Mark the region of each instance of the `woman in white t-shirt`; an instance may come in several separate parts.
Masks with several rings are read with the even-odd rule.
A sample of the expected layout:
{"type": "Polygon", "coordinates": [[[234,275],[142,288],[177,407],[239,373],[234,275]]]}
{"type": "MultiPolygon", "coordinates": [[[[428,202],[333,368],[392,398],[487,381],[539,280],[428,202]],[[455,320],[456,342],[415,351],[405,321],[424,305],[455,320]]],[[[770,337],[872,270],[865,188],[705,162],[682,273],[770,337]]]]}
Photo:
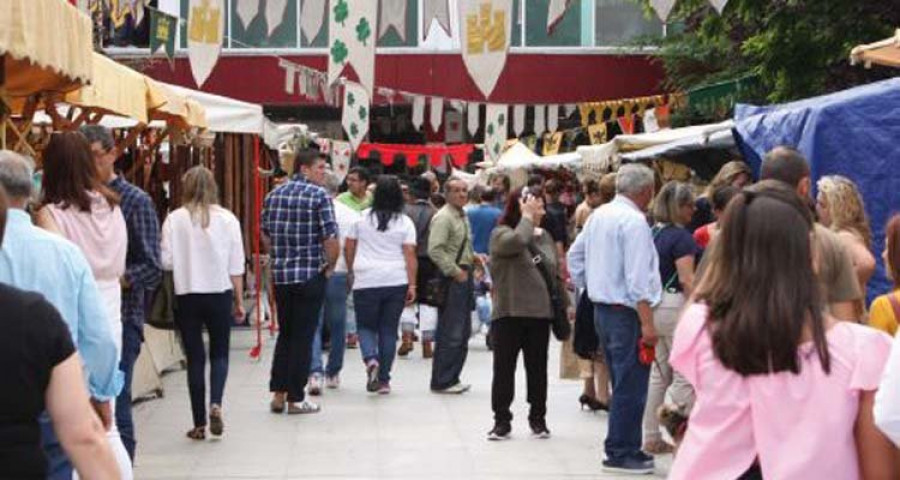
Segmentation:
{"type": "Polygon", "coordinates": [[[175,322],[182,338],[187,359],[188,383],[194,426],[186,435],[191,439],[202,440],[206,437],[205,352],[202,334],[205,325],[209,335],[210,387],[209,429],[214,436],[221,436],[224,429],[221,409],[228,368],[230,333],[233,318],[243,319],[244,314],[242,305],[244,264],[245,260],[241,227],[237,218],[229,211],[218,205],[218,189],[211,171],[203,166],[195,166],[185,174],[182,181],[182,207],[169,214],[162,227],[161,258],[163,269],[172,272],[176,297],[175,322]]]}
{"type": "Polygon", "coordinates": [[[377,183],[372,207],[362,212],[362,216],[351,228],[346,238],[345,253],[350,284],[352,285],[361,351],[367,371],[367,391],[382,394],[390,394],[390,371],[395,355],[399,322],[405,304],[411,303],[416,298],[416,231],[412,220],[403,213],[404,199],[399,180],[393,176],[381,176],[377,183]]]}

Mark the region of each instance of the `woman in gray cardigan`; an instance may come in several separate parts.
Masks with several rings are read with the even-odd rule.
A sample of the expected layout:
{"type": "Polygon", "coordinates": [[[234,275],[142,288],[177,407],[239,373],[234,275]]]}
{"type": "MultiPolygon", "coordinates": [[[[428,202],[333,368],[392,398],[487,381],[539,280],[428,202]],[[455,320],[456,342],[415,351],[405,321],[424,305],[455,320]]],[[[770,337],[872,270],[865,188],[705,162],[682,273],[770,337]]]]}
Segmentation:
{"type": "MultiPolygon", "coordinates": [[[[535,262],[536,255],[531,252],[536,248],[549,271],[558,273],[558,262],[554,242],[549,233],[538,227],[545,214],[543,197],[539,189],[532,188],[512,193],[508,198],[504,213],[491,237],[490,250],[492,273],[494,282],[492,322],[493,354],[492,407],[495,419],[494,428],[487,434],[490,441],[510,438],[512,416],[510,408],[514,395],[516,365],[519,351],[523,351],[527,380],[527,400],[530,405],[529,424],[534,437],[547,438],[551,435],[545,423],[546,412],[548,351],[552,313],[551,301],[546,284],[535,262]]],[[[558,278],[552,288],[560,288],[558,278]]]]}

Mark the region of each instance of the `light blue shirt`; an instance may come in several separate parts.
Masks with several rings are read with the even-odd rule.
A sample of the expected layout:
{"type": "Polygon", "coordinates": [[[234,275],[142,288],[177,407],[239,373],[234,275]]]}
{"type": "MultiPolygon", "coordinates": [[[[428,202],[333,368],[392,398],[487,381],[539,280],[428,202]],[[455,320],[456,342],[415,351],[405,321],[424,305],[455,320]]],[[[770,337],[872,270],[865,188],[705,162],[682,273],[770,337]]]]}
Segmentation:
{"type": "Polygon", "coordinates": [[[659,273],[659,261],[651,230],[644,215],[634,202],[623,196],[616,196],[614,200],[594,211],[568,252],[568,266],[574,283],[581,288],[587,288],[588,296],[594,303],[617,304],[635,308],[640,301],[647,301],[652,307],[660,302],[662,289],[659,273]]]}
{"type": "Polygon", "coordinates": [[[122,388],[124,377],[118,366],[117,349],[102,300],[89,265],[78,247],[62,237],[42,230],[32,225],[28,214],[22,210],[10,208],[3,243],[0,249],[0,282],[22,289],[40,293],[57,309],[68,326],[74,343],[85,367],[89,390],[94,399],[105,401],[115,398],[122,388]]]}

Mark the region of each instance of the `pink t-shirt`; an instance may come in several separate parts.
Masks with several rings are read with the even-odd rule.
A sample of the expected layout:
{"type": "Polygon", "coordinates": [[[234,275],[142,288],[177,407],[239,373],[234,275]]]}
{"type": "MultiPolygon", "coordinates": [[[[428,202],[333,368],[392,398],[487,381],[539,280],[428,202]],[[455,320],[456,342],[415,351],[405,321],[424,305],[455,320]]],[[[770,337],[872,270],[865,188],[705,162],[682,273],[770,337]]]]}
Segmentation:
{"type": "Polygon", "coordinates": [[[831,374],[824,373],[811,341],[798,348],[802,361],[800,374],[783,373],[745,377],[725,368],[714,355],[711,339],[706,328],[707,306],[695,303],[685,311],[677,326],[669,363],[695,387],[697,397],[686,434],[670,473],[669,479],[733,479],[745,472],[758,456],[764,477],[782,480],[824,478],[851,480],[859,478],[859,469],[854,437],[854,427],[858,411],[859,392],[876,390],[891,347],[890,338],[883,333],[863,326],[846,322],[838,322],[826,333],[831,361],[831,374]]]}
{"type": "Polygon", "coordinates": [[[73,206],[63,209],[58,205],[52,204],[46,207],[65,237],[77,245],[85,256],[92,270],[95,280],[99,282],[117,282],[126,270],[127,236],[127,228],[121,209],[117,206],[110,208],[105,198],[97,192],[89,192],[91,199],[91,212],[84,212],[73,206]]]}

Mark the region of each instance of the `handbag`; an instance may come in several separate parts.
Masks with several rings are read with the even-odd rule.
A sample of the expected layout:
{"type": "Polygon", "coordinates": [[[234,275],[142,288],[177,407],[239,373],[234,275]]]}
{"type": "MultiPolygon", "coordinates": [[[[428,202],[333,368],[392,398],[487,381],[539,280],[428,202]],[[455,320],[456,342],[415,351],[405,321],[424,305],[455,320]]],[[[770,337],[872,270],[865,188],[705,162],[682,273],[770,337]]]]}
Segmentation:
{"type": "MultiPolygon", "coordinates": [[[[449,289],[451,283],[453,279],[443,274],[439,268],[434,268],[434,274],[426,280],[423,296],[424,303],[438,308],[444,308],[448,297],[449,289]]],[[[461,259],[468,242],[467,236],[465,236],[461,245],[454,263],[458,265],[461,259]]]]}
{"type": "Polygon", "coordinates": [[[530,242],[528,245],[528,249],[532,257],[532,261],[542,276],[546,285],[550,298],[552,314],[551,323],[551,328],[555,337],[560,341],[565,341],[571,336],[572,330],[559,288],[554,288],[555,283],[552,274],[548,269],[544,261],[544,257],[536,245],[530,242]]]}
{"type": "Polygon", "coordinates": [[[594,320],[594,308],[592,303],[585,290],[580,297],[576,310],[576,316],[573,334],[573,350],[578,357],[587,360],[593,360],[599,349],[599,338],[596,331],[594,320]]]}
{"type": "Polygon", "coordinates": [[[154,328],[166,330],[176,330],[174,311],[176,298],[174,287],[174,279],[172,271],[163,271],[162,279],[154,294],[146,323],[154,328]]]}

